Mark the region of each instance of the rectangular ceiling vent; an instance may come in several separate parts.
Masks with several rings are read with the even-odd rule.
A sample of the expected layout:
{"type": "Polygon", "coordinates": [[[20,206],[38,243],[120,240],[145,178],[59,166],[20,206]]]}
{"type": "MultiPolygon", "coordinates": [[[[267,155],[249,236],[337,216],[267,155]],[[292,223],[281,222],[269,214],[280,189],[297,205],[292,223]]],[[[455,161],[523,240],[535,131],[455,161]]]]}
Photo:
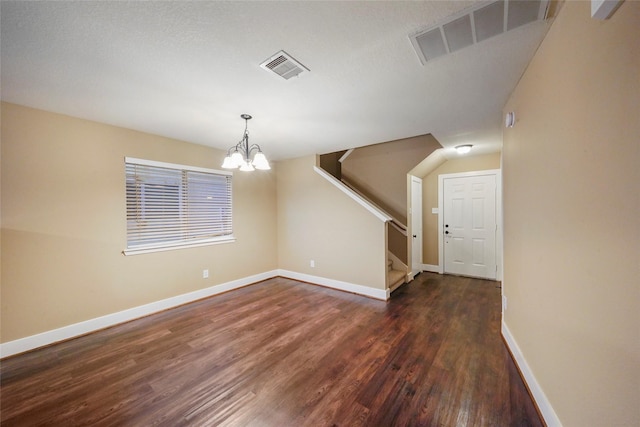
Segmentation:
{"type": "Polygon", "coordinates": [[[442,23],[409,36],[412,44],[422,64],[441,56],[448,54],[529,23],[545,19],[548,10],[549,0],[498,0],[500,1],[482,2],[481,5],[452,16],[442,23]]]}
{"type": "Polygon", "coordinates": [[[280,51],[263,62],[260,66],[266,70],[271,71],[287,80],[304,72],[309,72],[310,70],[283,51],[280,51]]]}

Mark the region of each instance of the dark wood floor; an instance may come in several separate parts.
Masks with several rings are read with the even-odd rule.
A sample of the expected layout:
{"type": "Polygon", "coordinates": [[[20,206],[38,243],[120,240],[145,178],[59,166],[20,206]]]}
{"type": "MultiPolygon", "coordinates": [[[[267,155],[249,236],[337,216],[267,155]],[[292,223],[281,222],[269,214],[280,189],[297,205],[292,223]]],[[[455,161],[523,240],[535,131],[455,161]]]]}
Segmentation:
{"type": "Polygon", "coordinates": [[[21,425],[96,426],[198,425],[205,426],[541,426],[541,422],[500,336],[500,290],[496,282],[422,273],[413,282],[398,289],[387,303],[286,279],[277,278],[43,349],[3,360],[1,364],[1,426],[21,425]]]}

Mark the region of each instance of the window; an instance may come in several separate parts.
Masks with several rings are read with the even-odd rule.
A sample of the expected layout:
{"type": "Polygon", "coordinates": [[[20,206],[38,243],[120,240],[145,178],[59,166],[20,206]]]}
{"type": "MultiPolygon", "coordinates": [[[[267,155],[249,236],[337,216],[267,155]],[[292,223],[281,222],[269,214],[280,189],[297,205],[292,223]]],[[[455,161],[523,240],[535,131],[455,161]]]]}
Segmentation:
{"type": "Polygon", "coordinates": [[[232,226],[232,176],[229,172],[130,158],[125,158],[126,174],[127,248],[124,253],[128,255],[132,254],[197,246],[234,241],[232,226]]]}

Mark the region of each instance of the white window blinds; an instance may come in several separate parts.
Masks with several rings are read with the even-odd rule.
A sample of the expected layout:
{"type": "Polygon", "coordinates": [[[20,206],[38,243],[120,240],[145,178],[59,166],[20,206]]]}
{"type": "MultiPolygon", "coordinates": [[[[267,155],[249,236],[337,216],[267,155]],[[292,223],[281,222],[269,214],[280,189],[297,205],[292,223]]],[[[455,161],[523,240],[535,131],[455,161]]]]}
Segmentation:
{"type": "Polygon", "coordinates": [[[227,172],[131,158],[126,158],[127,249],[124,254],[130,254],[233,241],[232,216],[232,175],[227,172]]]}

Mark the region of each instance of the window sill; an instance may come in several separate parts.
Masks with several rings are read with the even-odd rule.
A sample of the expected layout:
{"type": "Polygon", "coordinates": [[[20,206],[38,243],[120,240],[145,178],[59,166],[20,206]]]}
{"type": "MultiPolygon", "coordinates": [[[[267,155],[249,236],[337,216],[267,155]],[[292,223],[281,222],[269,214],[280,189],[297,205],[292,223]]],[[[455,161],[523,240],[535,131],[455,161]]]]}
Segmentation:
{"type": "Polygon", "coordinates": [[[185,243],[169,244],[154,246],[144,246],[124,249],[122,253],[126,256],[134,255],[157,252],[176,250],[181,249],[215,245],[219,244],[232,243],[236,241],[235,237],[232,235],[219,238],[191,243],[185,243]]]}

